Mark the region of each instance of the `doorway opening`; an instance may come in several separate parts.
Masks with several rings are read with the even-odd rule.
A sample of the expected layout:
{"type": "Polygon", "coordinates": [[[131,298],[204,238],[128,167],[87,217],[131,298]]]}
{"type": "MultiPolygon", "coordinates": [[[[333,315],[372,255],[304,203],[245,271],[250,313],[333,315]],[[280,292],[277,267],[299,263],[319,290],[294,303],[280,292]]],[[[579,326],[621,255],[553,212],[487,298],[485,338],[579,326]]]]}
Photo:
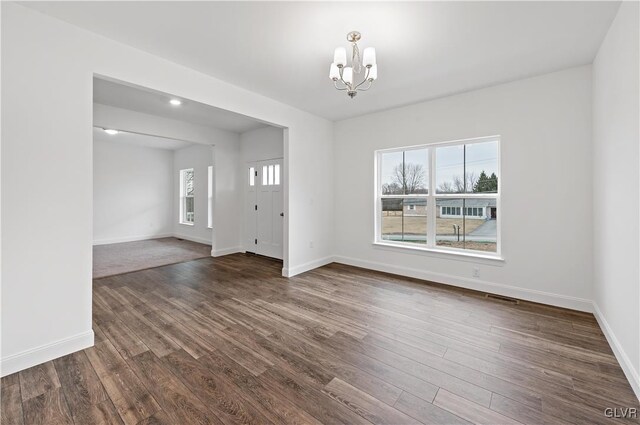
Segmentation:
{"type": "MultiPolygon", "coordinates": [[[[94,278],[123,273],[211,256],[215,257],[243,252],[251,252],[286,261],[284,232],[286,225],[285,129],[226,110],[151,89],[97,76],[94,80],[94,197],[94,278]],[[262,206],[253,226],[247,228],[246,205],[248,199],[246,166],[248,162],[265,167],[265,182],[254,180],[257,185],[252,207],[262,206]],[[260,249],[246,244],[250,234],[260,249]]],[[[261,168],[257,177],[262,180],[261,168]]]]}

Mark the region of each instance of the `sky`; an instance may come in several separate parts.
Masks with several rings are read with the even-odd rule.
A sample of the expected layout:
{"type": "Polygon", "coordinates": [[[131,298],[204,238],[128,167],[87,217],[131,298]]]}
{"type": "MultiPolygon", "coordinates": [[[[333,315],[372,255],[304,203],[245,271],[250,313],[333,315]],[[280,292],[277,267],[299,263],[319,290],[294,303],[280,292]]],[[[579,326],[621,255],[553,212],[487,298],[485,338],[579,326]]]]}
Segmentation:
{"type": "MultiPolygon", "coordinates": [[[[473,172],[477,177],[483,170],[489,175],[498,171],[497,151],[498,145],[497,141],[491,141],[466,145],[466,155],[467,173],[473,172]]],[[[458,146],[435,147],[436,163],[436,187],[445,181],[453,182],[454,177],[463,175],[464,146],[458,146]]],[[[402,152],[383,153],[381,175],[383,184],[391,182],[395,165],[402,163],[402,152]]],[[[428,177],[428,168],[427,149],[405,150],[405,162],[410,163],[419,163],[424,164],[426,175],[428,177]]]]}

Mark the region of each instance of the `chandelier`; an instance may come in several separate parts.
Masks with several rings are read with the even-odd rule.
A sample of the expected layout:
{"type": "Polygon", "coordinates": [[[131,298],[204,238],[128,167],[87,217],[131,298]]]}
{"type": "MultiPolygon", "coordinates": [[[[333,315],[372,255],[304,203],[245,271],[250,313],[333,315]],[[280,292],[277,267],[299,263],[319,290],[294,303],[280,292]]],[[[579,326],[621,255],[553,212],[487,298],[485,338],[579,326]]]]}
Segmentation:
{"type": "Polygon", "coordinates": [[[334,82],[334,85],[337,90],[346,90],[349,97],[354,98],[358,91],[367,91],[371,86],[373,81],[377,79],[377,70],[375,48],[369,47],[365,48],[361,59],[360,51],[357,43],[361,38],[361,34],[356,31],[352,31],[347,34],[347,39],[351,44],[351,66],[347,66],[347,50],[343,47],[339,47],[335,49],[333,62],[330,68],[329,78],[334,82]]]}

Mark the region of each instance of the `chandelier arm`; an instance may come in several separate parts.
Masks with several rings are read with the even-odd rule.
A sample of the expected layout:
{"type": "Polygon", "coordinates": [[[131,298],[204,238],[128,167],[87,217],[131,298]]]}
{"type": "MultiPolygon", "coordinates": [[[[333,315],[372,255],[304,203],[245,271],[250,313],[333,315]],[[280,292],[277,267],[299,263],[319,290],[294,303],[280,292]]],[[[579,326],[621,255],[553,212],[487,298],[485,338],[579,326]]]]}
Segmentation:
{"type": "Polygon", "coordinates": [[[339,90],[343,91],[349,89],[346,87],[338,87],[338,81],[342,81],[340,80],[334,80],[334,87],[338,90],[339,90]]]}
{"type": "Polygon", "coordinates": [[[354,87],[354,90],[356,90],[363,84],[368,81],[369,77],[370,69],[370,67],[367,67],[367,71],[364,80],[354,87]]]}
{"type": "Polygon", "coordinates": [[[369,85],[364,88],[359,88],[359,91],[366,91],[370,89],[372,85],[372,81],[369,81],[369,85]]]}

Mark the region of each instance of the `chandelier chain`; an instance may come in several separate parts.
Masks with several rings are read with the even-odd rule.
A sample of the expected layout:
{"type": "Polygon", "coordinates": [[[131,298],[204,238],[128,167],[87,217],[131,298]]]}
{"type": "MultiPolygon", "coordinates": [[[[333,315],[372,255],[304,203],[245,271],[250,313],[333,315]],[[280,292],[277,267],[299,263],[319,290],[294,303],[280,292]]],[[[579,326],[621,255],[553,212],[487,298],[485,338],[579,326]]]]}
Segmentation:
{"type": "Polygon", "coordinates": [[[352,43],[352,68],[354,73],[360,73],[362,69],[362,67],[360,53],[358,46],[356,42],[352,43]]]}

